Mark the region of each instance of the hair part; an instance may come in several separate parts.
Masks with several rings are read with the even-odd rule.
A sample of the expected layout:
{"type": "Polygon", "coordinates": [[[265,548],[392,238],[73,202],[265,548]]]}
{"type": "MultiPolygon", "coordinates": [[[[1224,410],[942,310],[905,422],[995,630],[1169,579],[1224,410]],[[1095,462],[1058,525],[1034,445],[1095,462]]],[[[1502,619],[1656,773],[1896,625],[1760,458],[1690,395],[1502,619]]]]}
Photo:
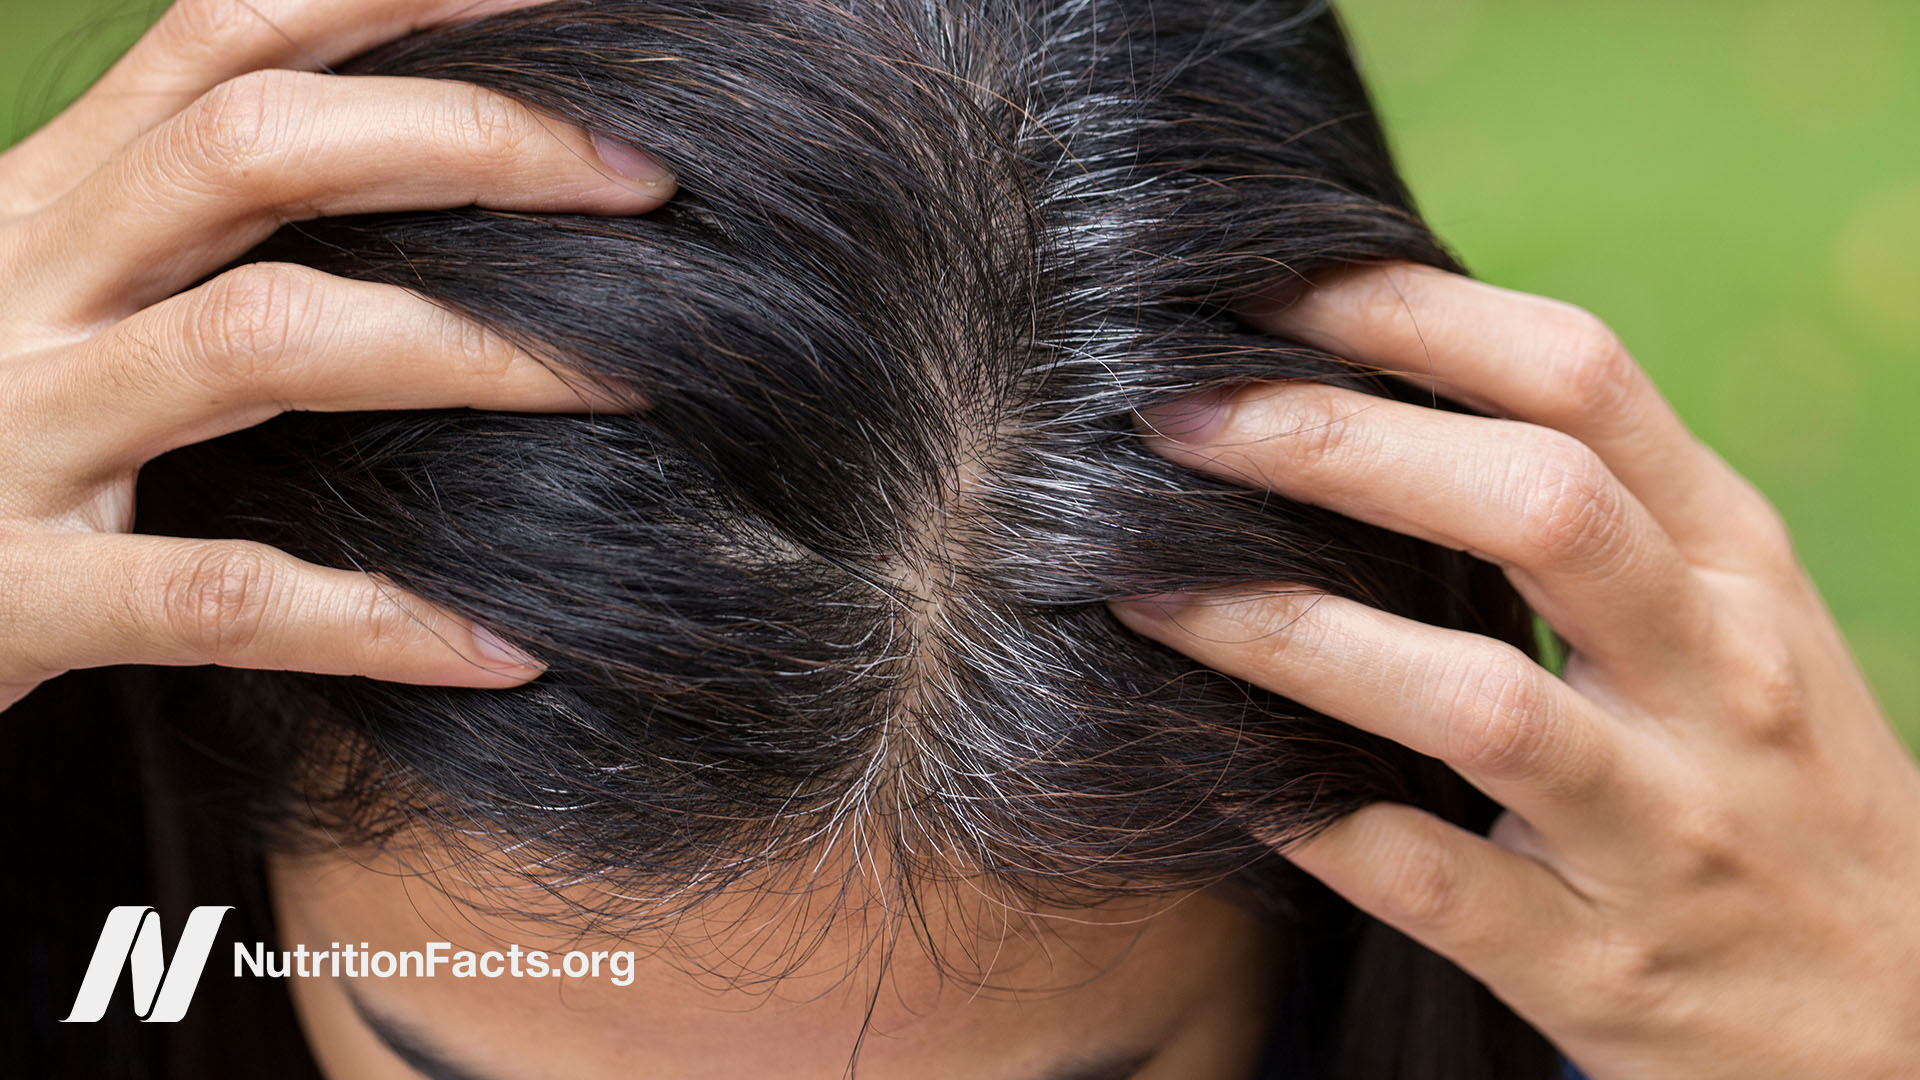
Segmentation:
{"type": "Polygon", "coordinates": [[[417,290],[636,409],[571,417],[466,411],[292,415],[166,456],[146,471],[141,528],[262,540],[317,562],[358,567],[485,624],[550,665],[540,680],[510,691],[424,687],[279,672],[192,672],[223,705],[191,734],[226,757],[220,788],[234,822],[276,844],[390,845],[419,834],[569,898],[595,925],[654,926],[745,882],[806,864],[835,842],[880,853],[900,896],[961,876],[995,883],[1011,906],[1048,907],[1228,883],[1330,945],[1302,950],[1309,992],[1354,993],[1338,1024],[1353,1046],[1312,1033],[1356,1077],[1529,1076],[1543,1044],[1457,970],[1330,899],[1256,836],[1304,836],[1371,800],[1400,799],[1484,829],[1494,807],[1437,763],[1193,662],[1125,630],[1103,606],[1110,599],[1247,581],[1328,593],[1533,648],[1527,611],[1497,571],[1462,554],[1177,467],[1143,446],[1134,410],[1198,390],[1259,380],[1316,379],[1393,397],[1412,392],[1345,359],[1237,324],[1236,300],[1334,266],[1402,259],[1459,269],[1412,209],[1331,12],[1277,0],[879,0],[566,0],[424,32],[362,57],[353,72],[466,80],[650,151],[679,175],[680,197],[654,214],[628,219],[461,210],[324,220],[289,228],[254,255],[417,290]]]}

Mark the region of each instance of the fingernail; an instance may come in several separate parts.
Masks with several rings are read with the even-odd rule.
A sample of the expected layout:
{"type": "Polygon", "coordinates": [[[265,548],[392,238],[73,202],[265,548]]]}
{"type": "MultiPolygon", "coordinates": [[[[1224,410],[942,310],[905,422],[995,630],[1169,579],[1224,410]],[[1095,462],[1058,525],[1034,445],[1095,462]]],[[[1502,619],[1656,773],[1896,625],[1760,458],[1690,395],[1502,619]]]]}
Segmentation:
{"type": "Polygon", "coordinates": [[[595,132],[590,138],[596,152],[609,170],[618,176],[649,187],[663,187],[672,185],[675,181],[674,174],[663,164],[644,152],[626,143],[595,132]]]}
{"type": "Polygon", "coordinates": [[[1215,387],[1169,402],[1142,408],[1138,413],[1142,422],[1151,433],[1178,442],[1192,444],[1204,443],[1223,427],[1238,387],[1215,387]]]}
{"type": "Polygon", "coordinates": [[[476,650],[483,660],[500,667],[523,670],[532,673],[545,672],[546,666],[509,643],[492,631],[476,624],[473,629],[473,639],[476,650]]]}

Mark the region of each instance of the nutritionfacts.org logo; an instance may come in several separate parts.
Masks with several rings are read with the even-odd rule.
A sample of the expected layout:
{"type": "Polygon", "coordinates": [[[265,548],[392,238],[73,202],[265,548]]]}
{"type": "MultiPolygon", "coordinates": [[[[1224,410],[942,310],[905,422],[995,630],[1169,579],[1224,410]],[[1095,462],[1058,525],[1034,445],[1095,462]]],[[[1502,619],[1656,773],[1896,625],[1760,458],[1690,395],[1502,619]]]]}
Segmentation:
{"type": "Polygon", "coordinates": [[[63,1022],[97,1022],[103,1017],[122,970],[129,970],[135,1013],[145,1022],[175,1022],[185,1014],[197,987],[220,926],[231,906],[204,906],[193,909],[170,962],[164,956],[161,921],[158,912],[147,906],[123,906],[112,909],[107,918],[72,1009],[63,1022]]]}
{"type": "MultiPolygon", "coordinates": [[[[234,978],[318,978],[591,979],[622,988],[634,985],[637,955],[631,950],[571,950],[557,954],[513,943],[500,950],[473,951],[442,941],[428,941],[419,948],[396,951],[336,942],[321,950],[302,943],[291,949],[270,950],[264,942],[233,943],[234,978]]],[[[103,1019],[123,971],[129,974],[134,1011],[144,1022],[176,1022],[184,1016],[198,986],[223,921],[232,906],[203,906],[193,909],[170,960],[165,956],[160,915],[151,906],[114,907],[107,917],[71,1011],[63,1022],[88,1023],[103,1019]]]]}

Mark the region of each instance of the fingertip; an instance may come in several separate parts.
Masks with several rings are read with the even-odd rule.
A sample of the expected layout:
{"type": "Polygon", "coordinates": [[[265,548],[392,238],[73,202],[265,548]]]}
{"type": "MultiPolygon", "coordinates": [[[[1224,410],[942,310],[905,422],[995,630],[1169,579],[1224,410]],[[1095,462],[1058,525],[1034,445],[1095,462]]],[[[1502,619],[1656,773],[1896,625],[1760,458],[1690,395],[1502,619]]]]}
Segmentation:
{"type": "Polygon", "coordinates": [[[1124,624],[1144,633],[1163,632],[1168,628],[1174,627],[1177,616],[1191,605],[1192,597],[1185,592],[1166,592],[1115,600],[1109,603],[1109,607],[1124,624]]]}
{"type": "Polygon", "coordinates": [[[655,203],[665,202],[677,192],[677,178],[670,168],[648,153],[629,143],[600,132],[592,132],[589,140],[600,162],[615,183],[629,193],[655,203]]]}
{"type": "Polygon", "coordinates": [[[1343,826],[1349,825],[1352,815],[1348,814],[1306,827],[1282,831],[1270,830],[1260,837],[1277,853],[1304,871],[1316,877],[1321,877],[1326,873],[1330,857],[1327,853],[1336,843],[1343,826]]]}
{"type": "Polygon", "coordinates": [[[1305,343],[1336,350],[1339,342],[1334,336],[1343,322],[1362,315],[1369,307],[1365,299],[1381,292],[1397,297],[1402,283],[1413,283],[1422,275],[1449,275],[1448,271],[1423,263],[1401,260],[1338,266],[1306,276],[1296,275],[1279,281],[1249,298],[1240,308],[1241,317],[1261,330],[1300,338],[1305,343]]]}
{"type": "Polygon", "coordinates": [[[1242,828],[1253,839],[1284,857],[1291,858],[1292,852],[1313,842],[1332,821],[1318,821],[1302,822],[1289,819],[1290,815],[1272,815],[1263,808],[1247,801],[1214,804],[1222,817],[1242,828]]]}
{"type": "Polygon", "coordinates": [[[486,674],[488,683],[509,686],[521,685],[542,675],[548,669],[545,665],[489,628],[475,624],[470,628],[475,662],[486,674]]]}
{"type": "Polygon", "coordinates": [[[1140,408],[1137,413],[1140,423],[1149,435],[1178,445],[1193,446],[1205,444],[1225,426],[1239,390],[1238,386],[1221,386],[1209,388],[1171,401],[1140,408]]]}

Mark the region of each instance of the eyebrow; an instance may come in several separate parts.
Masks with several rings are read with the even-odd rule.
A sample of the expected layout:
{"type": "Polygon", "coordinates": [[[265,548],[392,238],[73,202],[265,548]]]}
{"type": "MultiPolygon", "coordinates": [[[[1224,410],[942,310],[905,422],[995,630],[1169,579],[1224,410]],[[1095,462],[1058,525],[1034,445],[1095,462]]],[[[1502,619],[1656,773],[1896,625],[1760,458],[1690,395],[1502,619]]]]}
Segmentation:
{"type": "MultiPolygon", "coordinates": [[[[382,1044],[405,1064],[427,1080],[491,1080],[487,1076],[455,1063],[415,1029],[372,1008],[344,982],[343,988],[354,1012],[382,1044]]],[[[1053,1068],[1037,1076],[1032,1080],[1127,1080],[1158,1051],[1151,1050],[1143,1052],[1131,1052],[1075,1062],[1053,1068]]]]}
{"type": "Polygon", "coordinates": [[[1132,1052],[1066,1065],[1039,1076],[1034,1080],[1127,1080],[1131,1077],[1156,1054],[1157,1049],[1141,1052],[1132,1052]]]}
{"type": "Polygon", "coordinates": [[[384,1046],[410,1068],[428,1080],[490,1080],[486,1076],[454,1063],[415,1029],[370,1007],[348,984],[343,982],[342,986],[354,1012],[384,1046]]]}

